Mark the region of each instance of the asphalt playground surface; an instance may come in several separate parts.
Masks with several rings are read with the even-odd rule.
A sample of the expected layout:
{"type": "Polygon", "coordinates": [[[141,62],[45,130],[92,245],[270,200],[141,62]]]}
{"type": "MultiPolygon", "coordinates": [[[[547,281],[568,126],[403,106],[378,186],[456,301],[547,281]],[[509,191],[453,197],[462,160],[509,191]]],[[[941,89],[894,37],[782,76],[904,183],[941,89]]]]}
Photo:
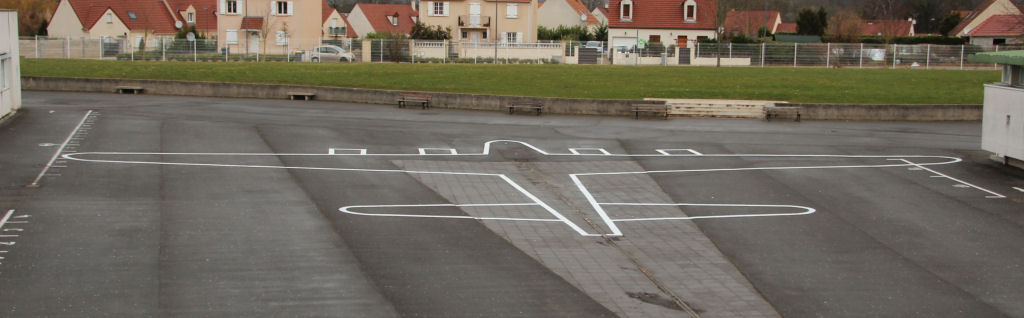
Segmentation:
{"type": "Polygon", "coordinates": [[[24,92],[24,109],[0,128],[0,316],[7,317],[510,317],[1024,317],[1024,172],[999,165],[980,149],[980,122],[932,123],[654,119],[516,114],[322,102],[43,92],[24,92]]]}

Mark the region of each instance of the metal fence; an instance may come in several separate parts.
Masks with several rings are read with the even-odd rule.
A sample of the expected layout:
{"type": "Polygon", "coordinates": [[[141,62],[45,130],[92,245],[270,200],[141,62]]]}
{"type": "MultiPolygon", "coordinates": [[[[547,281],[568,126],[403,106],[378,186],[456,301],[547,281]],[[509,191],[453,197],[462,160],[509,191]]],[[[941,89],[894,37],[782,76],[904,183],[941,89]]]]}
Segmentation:
{"type": "Polygon", "coordinates": [[[223,43],[213,40],[107,38],[103,39],[73,38],[24,37],[19,40],[22,56],[29,58],[97,59],[212,62],[267,61],[294,62],[333,62],[472,63],[557,64],[674,65],[749,67],[791,67],[964,69],[995,68],[992,64],[967,62],[969,54],[1012,49],[1008,47],[964,45],[930,45],[810,43],[766,43],[744,44],[722,43],[691,43],[683,47],[650,43],[642,47],[609,47],[606,42],[576,42],[570,41],[527,43],[513,43],[364,39],[283,39],[244,38],[232,43],[223,43]]]}

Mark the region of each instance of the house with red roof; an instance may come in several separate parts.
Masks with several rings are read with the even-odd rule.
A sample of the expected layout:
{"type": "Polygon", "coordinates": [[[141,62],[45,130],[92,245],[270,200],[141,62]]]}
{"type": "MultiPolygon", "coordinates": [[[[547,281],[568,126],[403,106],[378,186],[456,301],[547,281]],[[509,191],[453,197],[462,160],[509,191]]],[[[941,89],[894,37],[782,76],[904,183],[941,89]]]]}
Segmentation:
{"type": "Polygon", "coordinates": [[[971,29],[968,33],[970,40],[970,44],[977,45],[1018,45],[1024,43],[1024,15],[993,15],[982,23],[971,29]]]}
{"type": "Polygon", "coordinates": [[[731,10],[727,13],[724,25],[726,36],[742,36],[758,37],[758,31],[763,27],[767,29],[769,33],[773,34],[778,33],[779,26],[783,24],[780,11],[739,10],[731,10]]]}
{"type": "Polygon", "coordinates": [[[784,22],[778,25],[774,34],[796,34],[797,32],[797,23],[793,22],[790,23],[784,22]]]}
{"type": "Polygon", "coordinates": [[[860,27],[860,34],[866,36],[898,37],[915,35],[914,28],[916,21],[911,18],[906,20],[862,20],[860,27]]]}
{"type": "Polygon", "coordinates": [[[420,21],[425,24],[438,26],[452,29],[452,40],[460,41],[477,42],[528,43],[536,42],[536,33],[538,26],[538,0],[484,0],[480,1],[446,0],[439,1],[419,1],[420,5],[418,12],[420,21]]]}
{"type": "Polygon", "coordinates": [[[156,1],[88,0],[61,0],[47,28],[49,36],[62,37],[100,39],[134,39],[136,44],[146,38],[171,37],[177,32],[176,22],[182,22],[172,10],[172,5],[166,1],[156,1]]]}
{"type": "Polygon", "coordinates": [[[950,32],[949,36],[962,37],[969,37],[972,31],[990,18],[997,15],[1020,15],[1024,14],[1024,0],[987,0],[970,13],[950,32]]]}
{"type": "Polygon", "coordinates": [[[620,50],[634,48],[643,42],[650,43],[659,43],[664,46],[675,45],[681,48],[692,47],[697,40],[716,38],[717,20],[717,4],[715,0],[610,0],[609,7],[609,37],[610,45],[620,50]]]}
{"type": "Polygon", "coordinates": [[[368,34],[378,32],[384,32],[410,35],[412,27],[418,20],[419,16],[412,6],[404,4],[379,4],[359,3],[354,6],[347,19],[355,33],[359,37],[364,37],[368,34]]]}
{"type": "Polygon", "coordinates": [[[580,0],[547,0],[538,8],[538,25],[548,28],[556,28],[559,26],[577,26],[596,27],[601,23],[580,0]]]}
{"type": "MultiPolygon", "coordinates": [[[[299,0],[287,1],[265,0],[217,0],[218,33],[217,37],[219,46],[228,48],[233,52],[245,52],[254,53],[258,51],[268,54],[286,54],[293,48],[318,46],[321,38],[329,36],[325,32],[326,24],[332,23],[331,16],[338,17],[332,12],[323,12],[327,10],[334,11],[326,4],[326,0],[299,0]]],[[[342,27],[340,18],[337,25],[342,27]]]]}

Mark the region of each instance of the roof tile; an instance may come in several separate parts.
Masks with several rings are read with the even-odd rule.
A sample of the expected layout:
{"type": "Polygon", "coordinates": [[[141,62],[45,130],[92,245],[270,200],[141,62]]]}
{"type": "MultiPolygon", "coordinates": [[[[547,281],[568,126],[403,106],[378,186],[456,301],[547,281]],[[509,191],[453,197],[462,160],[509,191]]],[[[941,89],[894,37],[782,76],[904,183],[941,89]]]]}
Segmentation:
{"type": "Polygon", "coordinates": [[[634,5],[632,21],[623,21],[619,18],[620,14],[620,4],[622,0],[610,0],[608,17],[610,28],[634,28],[657,29],[688,29],[711,30],[716,29],[716,17],[717,11],[716,0],[694,0],[697,4],[697,17],[696,22],[686,22],[684,18],[684,1],[680,0],[632,0],[634,5]]]}

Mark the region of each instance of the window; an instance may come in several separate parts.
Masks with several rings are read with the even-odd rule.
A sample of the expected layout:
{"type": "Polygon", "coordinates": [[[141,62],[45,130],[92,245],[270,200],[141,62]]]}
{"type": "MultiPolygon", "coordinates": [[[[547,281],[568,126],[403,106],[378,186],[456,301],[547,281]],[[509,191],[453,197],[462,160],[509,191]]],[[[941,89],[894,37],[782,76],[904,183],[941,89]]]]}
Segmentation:
{"type": "Polygon", "coordinates": [[[131,21],[132,20],[137,20],[137,16],[134,11],[128,11],[127,13],[131,21]]]}
{"type": "Polygon", "coordinates": [[[660,43],[660,35],[650,35],[649,37],[649,41],[647,42],[654,43],[660,43]]]}
{"type": "Polygon", "coordinates": [[[506,8],[507,18],[517,18],[518,16],[518,4],[510,3],[509,3],[506,8]]]}
{"type": "Polygon", "coordinates": [[[228,29],[230,30],[226,30],[225,39],[227,44],[237,44],[238,42],[238,30],[232,29],[228,29]]]}
{"type": "Polygon", "coordinates": [[[468,37],[468,33],[466,31],[462,31],[461,34],[461,39],[467,39],[468,37]]]}
{"type": "Polygon", "coordinates": [[[395,26],[399,25],[398,24],[398,16],[397,14],[394,16],[387,16],[388,22],[395,26]]]}
{"type": "Polygon", "coordinates": [[[230,0],[226,1],[226,13],[229,14],[239,14],[238,7],[238,1],[236,0],[230,0]]]}
{"type": "Polygon", "coordinates": [[[108,12],[106,15],[106,19],[108,24],[113,23],[113,17],[111,12],[108,12]]]}
{"type": "Polygon", "coordinates": [[[505,44],[506,43],[521,43],[522,39],[522,33],[520,32],[502,32],[504,36],[503,39],[505,44]]]}
{"type": "Polygon", "coordinates": [[[271,7],[272,15],[292,15],[293,7],[293,1],[271,1],[271,7]]]}
{"type": "Polygon", "coordinates": [[[620,20],[625,21],[632,21],[633,11],[633,4],[631,0],[625,0],[620,3],[620,20]]]}
{"type": "Polygon", "coordinates": [[[187,22],[190,23],[194,23],[195,21],[195,13],[193,12],[188,12],[187,15],[187,22]]]}
{"type": "Polygon", "coordinates": [[[431,11],[433,16],[448,16],[449,14],[449,3],[447,2],[433,2],[432,10],[431,11]]]}
{"type": "Polygon", "coordinates": [[[695,1],[693,0],[689,0],[685,2],[685,21],[690,22],[695,22],[696,20],[696,14],[697,6],[695,1]]]}
{"type": "Polygon", "coordinates": [[[332,28],[337,28],[339,20],[336,18],[332,18],[331,22],[332,28]]]}
{"type": "Polygon", "coordinates": [[[276,34],[276,44],[280,46],[283,46],[288,44],[287,32],[283,31],[277,31],[276,34]]]}

